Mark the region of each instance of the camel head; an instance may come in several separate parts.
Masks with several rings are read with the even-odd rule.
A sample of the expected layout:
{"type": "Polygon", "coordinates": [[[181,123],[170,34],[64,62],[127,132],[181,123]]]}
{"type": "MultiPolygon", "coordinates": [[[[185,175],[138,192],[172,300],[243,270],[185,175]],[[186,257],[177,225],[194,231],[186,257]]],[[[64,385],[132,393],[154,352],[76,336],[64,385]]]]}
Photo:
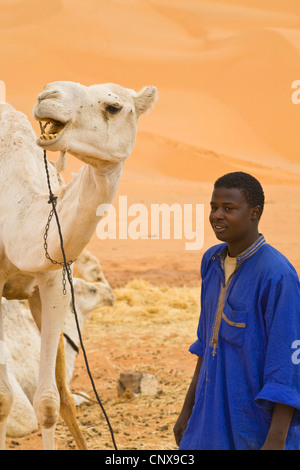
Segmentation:
{"type": "Polygon", "coordinates": [[[39,95],[38,100],[34,108],[34,118],[40,122],[42,129],[42,133],[37,142],[43,149],[54,151],[68,152],[86,163],[97,165],[97,161],[119,162],[129,157],[134,146],[137,130],[138,117],[150,109],[156,99],[156,88],[151,86],[145,87],[139,92],[113,84],[99,84],[88,87],[75,82],[63,81],[48,83],[39,95]]]}

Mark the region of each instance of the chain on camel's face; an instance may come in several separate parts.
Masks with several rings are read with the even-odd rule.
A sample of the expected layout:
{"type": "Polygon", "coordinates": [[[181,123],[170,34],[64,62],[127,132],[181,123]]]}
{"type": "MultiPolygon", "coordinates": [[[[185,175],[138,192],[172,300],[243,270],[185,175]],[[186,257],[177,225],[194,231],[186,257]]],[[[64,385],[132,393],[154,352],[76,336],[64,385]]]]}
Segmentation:
{"type": "Polygon", "coordinates": [[[54,82],[45,86],[34,108],[34,116],[42,125],[42,133],[37,142],[44,149],[54,151],[68,152],[88,163],[97,164],[97,159],[115,162],[122,161],[130,155],[135,142],[138,118],[141,113],[148,111],[151,107],[156,95],[156,87],[145,87],[139,93],[114,84],[104,84],[87,87],[78,83],[70,82],[54,82]]]}

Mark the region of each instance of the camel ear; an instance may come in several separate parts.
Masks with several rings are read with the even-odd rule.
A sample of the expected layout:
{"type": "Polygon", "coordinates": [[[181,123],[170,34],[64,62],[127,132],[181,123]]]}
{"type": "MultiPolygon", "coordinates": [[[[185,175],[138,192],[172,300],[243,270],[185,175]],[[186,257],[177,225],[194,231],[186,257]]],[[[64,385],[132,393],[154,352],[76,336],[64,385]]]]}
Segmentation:
{"type": "Polygon", "coordinates": [[[154,103],[157,99],[157,91],[156,87],[152,86],[148,86],[143,88],[140,92],[138,92],[134,99],[135,103],[136,111],[138,117],[143,113],[145,113],[149,111],[152,107],[154,103]]]}

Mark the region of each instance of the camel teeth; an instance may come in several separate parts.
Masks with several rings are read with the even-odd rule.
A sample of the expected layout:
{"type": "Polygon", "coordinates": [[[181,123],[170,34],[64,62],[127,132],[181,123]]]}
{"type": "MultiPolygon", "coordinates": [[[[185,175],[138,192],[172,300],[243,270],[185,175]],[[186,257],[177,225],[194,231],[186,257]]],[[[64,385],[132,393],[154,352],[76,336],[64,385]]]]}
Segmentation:
{"type": "Polygon", "coordinates": [[[57,138],[58,134],[57,133],[51,134],[43,133],[40,138],[44,140],[52,140],[56,138],[57,138]]]}

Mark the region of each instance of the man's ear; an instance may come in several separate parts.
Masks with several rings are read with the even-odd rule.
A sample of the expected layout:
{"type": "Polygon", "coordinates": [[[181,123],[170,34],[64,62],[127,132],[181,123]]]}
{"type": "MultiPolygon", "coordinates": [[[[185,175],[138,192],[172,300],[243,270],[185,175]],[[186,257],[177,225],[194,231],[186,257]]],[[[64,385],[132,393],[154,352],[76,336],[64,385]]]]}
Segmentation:
{"type": "Polygon", "coordinates": [[[259,220],[261,216],[262,212],[261,206],[258,205],[252,208],[251,209],[251,218],[254,220],[260,221],[259,220]]]}
{"type": "Polygon", "coordinates": [[[152,86],[149,86],[145,87],[139,92],[137,94],[134,98],[135,103],[136,113],[138,117],[143,113],[145,113],[151,109],[154,103],[157,99],[157,91],[156,87],[152,86]]]}

